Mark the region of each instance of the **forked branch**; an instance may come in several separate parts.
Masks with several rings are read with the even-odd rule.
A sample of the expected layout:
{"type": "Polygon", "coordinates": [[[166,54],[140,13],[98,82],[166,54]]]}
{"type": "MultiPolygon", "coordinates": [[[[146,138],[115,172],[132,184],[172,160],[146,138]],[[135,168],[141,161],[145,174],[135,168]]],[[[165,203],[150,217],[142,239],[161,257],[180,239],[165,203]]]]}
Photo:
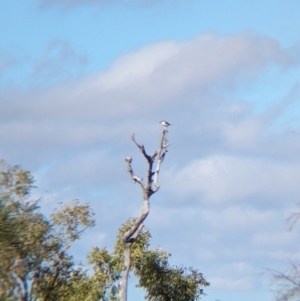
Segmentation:
{"type": "Polygon", "coordinates": [[[168,150],[167,149],[170,144],[168,143],[167,136],[167,131],[168,133],[167,127],[164,127],[162,133],[161,142],[160,140],[160,145],[159,149],[157,153],[158,154],[157,159],[156,168],[154,174],[154,182],[153,193],[157,192],[157,191],[159,188],[158,177],[161,165],[161,164],[163,161],[168,150]]]}
{"type": "Polygon", "coordinates": [[[129,154],[125,159],[127,170],[130,176],[133,181],[139,183],[142,189],[143,195],[143,200],[139,216],[135,221],[132,227],[123,235],[124,257],[124,261],[122,273],[122,278],[120,288],[120,297],[121,301],[127,301],[127,288],[128,276],[130,268],[130,257],[131,247],[134,242],[138,236],[143,227],[143,223],[148,215],[149,211],[149,199],[151,195],[158,191],[159,188],[158,177],[161,166],[167,152],[168,145],[170,145],[167,140],[167,132],[168,134],[167,126],[163,126],[162,134],[158,150],[151,155],[147,154],[144,145],[136,142],[134,134],[131,137],[131,139],[135,144],[142,154],[146,160],[148,165],[147,168],[146,183],[144,183],[142,178],[134,174],[131,163],[132,163],[132,158],[129,154]],[[156,167],[154,172],[153,170],[153,166],[155,162],[156,158],[156,167]]]}
{"type": "Polygon", "coordinates": [[[143,179],[135,175],[133,171],[131,163],[132,162],[132,158],[129,154],[125,159],[127,170],[127,171],[130,175],[133,181],[139,183],[142,188],[144,188],[143,179]]]}

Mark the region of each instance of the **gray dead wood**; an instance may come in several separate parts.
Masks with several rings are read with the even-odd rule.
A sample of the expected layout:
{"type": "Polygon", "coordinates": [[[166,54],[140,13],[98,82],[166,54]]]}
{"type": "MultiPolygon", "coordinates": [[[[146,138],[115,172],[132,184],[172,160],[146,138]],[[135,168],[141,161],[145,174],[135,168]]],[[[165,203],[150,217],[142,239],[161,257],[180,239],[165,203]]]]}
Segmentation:
{"type": "Polygon", "coordinates": [[[148,167],[145,181],[140,177],[134,174],[132,167],[132,157],[128,155],[125,159],[127,171],[134,182],[139,184],[142,190],[143,200],[139,215],[135,220],[133,225],[123,236],[124,256],[124,260],[120,288],[120,301],[127,301],[127,295],[128,279],[131,263],[131,246],[135,241],[142,229],[144,220],[146,219],[149,213],[149,200],[151,196],[158,191],[160,187],[158,179],[161,166],[167,152],[168,145],[170,145],[167,140],[167,135],[168,131],[165,125],[162,130],[162,133],[158,150],[153,153],[153,155],[148,155],[143,144],[140,144],[136,142],[134,134],[130,137],[138,148],[146,160],[148,167]],[[153,165],[155,165],[155,168],[153,172],[153,165]]]}

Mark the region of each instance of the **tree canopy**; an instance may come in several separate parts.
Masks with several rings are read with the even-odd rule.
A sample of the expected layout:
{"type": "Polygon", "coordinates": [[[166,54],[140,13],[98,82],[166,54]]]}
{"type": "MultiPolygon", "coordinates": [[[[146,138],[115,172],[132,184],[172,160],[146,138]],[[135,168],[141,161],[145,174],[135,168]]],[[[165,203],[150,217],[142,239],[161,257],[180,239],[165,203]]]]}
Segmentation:
{"type": "MultiPolygon", "coordinates": [[[[95,224],[95,218],[94,213],[88,204],[81,204],[77,201],[62,205],[49,217],[42,214],[39,207],[41,200],[30,200],[30,193],[34,185],[34,179],[31,173],[18,166],[10,166],[1,160],[0,167],[0,300],[15,301],[52,301],[57,300],[68,301],[85,300],[89,301],[108,300],[120,300],[120,282],[124,261],[124,248],[123,237],[136,222],[136,219],[130,219],[121,226],[118,232],[114,249],[111,253],[105,248],[94,247],[87,256],[88,262],[92,269],[82,264],[78,265],[69,251],[73,243],[81,237],[82,233],[95,224]]],[[[187,269],[182,267],[170,266],[168,261],[170,254],[159,249],[149,249],[151,233],[142,226],[139,233],[131,247],[131,263],[130,270],[139,280],[138,286],[144,289],[146,294],[145,299],[151,301],[188,301],[197,300],[204,295],[203,287],[210,285],[201,273],[192,268],[187,269]]]]}
{"type": "Polygon", "coordinates": [[[94,225],[94,219],[93,212],[87,204],[81,205],[77,201],[64,206],[48,219],[39,211],[39,200],[32,201],[29,197],[34,181],[33,177],[29,171],[21,169],[20,166],[8,166],[1,160],[0,173],[0,284],[1,289],[0,294],[2,300],[20,300],[24,301],[45,300],[78,300],[73,298],[85,290],[83,289],[88,286],[88,277],[86,272],[76,266],[72,256],[66,253],[72,243],[79,238],[83,230],[94,225]]]}

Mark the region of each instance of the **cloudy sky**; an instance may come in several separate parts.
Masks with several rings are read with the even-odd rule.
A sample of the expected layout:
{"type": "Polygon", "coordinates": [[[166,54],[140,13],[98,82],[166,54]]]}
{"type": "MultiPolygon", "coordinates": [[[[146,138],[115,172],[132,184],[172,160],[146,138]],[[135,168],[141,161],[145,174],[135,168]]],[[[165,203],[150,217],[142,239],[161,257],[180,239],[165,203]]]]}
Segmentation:
{"type": "MultiPolygon", "coordinates": [[[[300,2],[296,0],[266,0],[256,1],[234,0],[0,0],[0,139],[1,143],[0,156],[10,164],[20,164],[34,173],[38,189],[34,194],[44,196],[43,209],[47,212],[56,206],[57,201],[78,198],[84,202],[90,202],[97,215],[97,225],[72,249],[77,258],[83,258],[92,245],[112,247],[117,229],[127,218],[138,214],[141,201],[139,187],[133,184],[124,170],[124,159],[127,154],[133,155],[133,168],[142,177],[145,171],[144,160],[129,139],[132,132],[150,153],[157,149],[161,128],[158,122],[163,118],[172,123],[169,133],[170,149],[162,167],[159,192],[152,198],[151,211],[146,223],[152,234],[152,247],[160,246],[172,254],[171,264],[198,267],[211,283],[204,301],[270,301],[275,299],[270,289],[267,268],[285,270],[289,259],[300,260],[298,229],[289,233],[286,220],[297,208],[300,197],[300,32],[300,2]]],[[[130,300],[142,300],[143,292],[131,289],[130,300]]]]}

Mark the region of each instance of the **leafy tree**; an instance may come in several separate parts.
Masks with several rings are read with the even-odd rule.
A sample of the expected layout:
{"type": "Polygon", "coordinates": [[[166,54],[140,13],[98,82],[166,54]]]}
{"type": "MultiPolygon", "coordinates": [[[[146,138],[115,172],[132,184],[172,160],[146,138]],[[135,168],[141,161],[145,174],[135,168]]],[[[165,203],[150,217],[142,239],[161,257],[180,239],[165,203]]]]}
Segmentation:
{"type": "Polygon", "coordinates": [[[59,211],[52,215],[49,221],[38,210],[39,200],[31,201],[28,197],[33,186],[34,180],[30,172],[22,169],[18,166],[8,166],[1,160],[0,165],[0,299],[5,300],[19,300],[24,301],[45,300],[83,300],[74,298],[75,293],[86,292],[91,300],[98,300],[98,295],[93,290],[86,272],[76,266],[72,257],[66,253],[74,241],[78,239],[85,229],[94,225],[93,213],[88,205],[80,205],[77,201],[65,206],[59,211]]]}
{"type": "MultiPolygon", "coordinates": [[[[151,236],[148,230],[143,227],[131,248],[131,269],[139,281],[138,286],[142,288],[146,291],[146,300],[151,301],[189,301],[198,300],[204,295],[203,288],[209,285],[202,274],[193,268],[188,269],[175,266],[170,266],[168,262],[170,255],[159,248],[153,250],[149,249],[149,241],[151,236]]],[[[137,221],[134,219],[129,219],[119,230],[114,250],[111,254],[105,247],[101,249],[94,247],[89,256],[89,262],[94,265],[94,282],[105,288],[103,296],[110,300],[118,300],[120,288],[119,281],[122,273],[124,252],[123,243],[123,236],[132,226],[137,221]]]]}

